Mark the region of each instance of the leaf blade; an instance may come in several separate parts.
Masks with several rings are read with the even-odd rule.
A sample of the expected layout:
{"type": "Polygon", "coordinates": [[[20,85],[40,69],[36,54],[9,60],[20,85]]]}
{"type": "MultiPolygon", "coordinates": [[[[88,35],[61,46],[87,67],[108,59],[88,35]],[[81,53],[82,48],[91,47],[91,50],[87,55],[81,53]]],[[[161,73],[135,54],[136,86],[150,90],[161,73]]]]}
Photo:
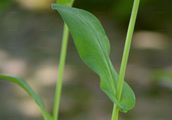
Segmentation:
{"type": "Polygon", "coordinates": [[[28,95],[32,97],[36,104],[38,105],[39,109],[43,115],[43,116],[45,119],[46,120],[51,120],[51,115],[47,112],[44,104],[42,100],[36,92],[35,94],[35,91],[24,81],[19,78],[12,76],[0,74],[0,81],[2,80],[12,82],[10,83],[14,83],[21,87],[28,95]]]}
{"type": "MultiPolygon", "coordinates": [[[[81,10],[81,12],[84,12],[87,17],[94,17],[93,21],[91,22],[96,23],[98,23],[96,27],[94,28],[88,23],[84,19],[85,16],[80,16],[80,10],[74,9],[75,15],[77,15],[77,17],[75,16],[71,16],[72,12],[70,9],[66,11],[64,11],[67,9],[58,9],[60,10],[64,10],[62,14],[61,14],[65,20],[74,39],[74,42],[77,49],[82,60],[94,71],[102,78],[103,81],[110,73],[111,78],[110,70],[108,66],[107,60],[106,60],[110,51],[110,47],[109,42],[101,25],[97,19],[89,13],[85,11],[81,10]],[[94,33],[95,30],[96,29],[102,30],[98,34],[102,35],[100,36],[96,35],[92,35],[92,33],[94,33]],[[105,39],[102,39],[104,44],[100,44],[98,43],[102,43],[97,40],[97,38],[99,39],[102,37],[105,37],[105,39]],[[85,26],[84,28],[83,24],[86,26],[90,26],[93,28],[91,29],[85,29],[85,26]],[[94,41],[90,42],[90,41],[93,37],[95,39],[98,41],[94,41]],[[77,18],[80,18],[80,22],[77,22],[77,18]],[[78,26],[77,29],[73,29],[71,28],[75,28],[76,25],[78,26]],[[94,52],[92,49],[89,48],[94,48],[94,52]],[[70,18],[68,18],[66,17],[70,16],[70,18]],[[69,25],[68,23],[73,23],[69,25]],[[106,74],[106,76],[104,76],[102,75],[106,74]],[[65,13],[67,14],[63,15],[65,13]],[[90,30],[94,30],[94,31],[92,31],[90,30]],[[84,40],[84,44],[83,42],[84,40]],[[103,53],[102,51],[103,49],[103,53]],[[96,57],[95,55],[96,53],[96,57]],[[93,36],[90,36],[91,35],[93,36]],[[83,39],[80,39],[81,38],[83,39]],[[88,39],[85,39],[86,38],[88,39]],[[88,57],[89,56],[91,57],[88,57]],[[103,73],[105,74],[102,74],[103,73]]],[[[55,4],[56,5],[60,8],[60,7],[64,8],[62,6],[55,4]]],[[[54,7],[56,7],[55,5],[54,7]]],[[[71,9],[73,9],[72,7],[71,9]]],[[[95,33],[97,33],[96,31],[95,33]]],[[[113,89],[113,86],[112,87],[113,89]]]]}
{"type": "Polygon", "coordinates": [[[118,75],[116,71],[113,66],[109,56],[110,50],[110,46],[109,41],[103,28],[101,24],[97,18],[95,16],[88,12],[84,10],[68,7],[56,4],[53,4],[52,8],[57,10],[60,14],[65,22],[68,26],[73,38],[75,45],[76,48],[81,58],[86,65],[99,75],[101,81],[100,84],[101,88],[107,95],[111,100],[117,104],[121,111],[125,112],[133,108],[133,107],[135,103],[135,97],[132,90],[127,83],[124,84],[125,88],[124,86],[122,97],[120,101],[118,101],[116,92],[117,86],[118,75]]]}

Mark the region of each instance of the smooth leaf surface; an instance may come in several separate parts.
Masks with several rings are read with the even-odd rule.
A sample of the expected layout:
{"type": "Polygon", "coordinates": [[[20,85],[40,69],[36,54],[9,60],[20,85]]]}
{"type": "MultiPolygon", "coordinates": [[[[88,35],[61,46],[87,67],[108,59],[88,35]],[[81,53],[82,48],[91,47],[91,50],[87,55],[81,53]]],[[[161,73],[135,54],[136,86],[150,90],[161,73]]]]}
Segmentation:
{"type": "Polygon", "coordinates": [[[47,111],[46,113],[46,109],[44,104],[42,100],[32,89],[26,82],[16,77],[13,77],[8,75],[4,75],[0,74],[0,81],[2,80],[12,82],[10,83],[14,83],[21,87],[24,91],[28,93],[29,96],[31,96],[38,106],[41,112],[42,113],[45,120],[52,120],[51,117],[47,111]]]}
{"type": "Polygon", "coordinates": [[[103,28],[101,24],[97,18],[93,15],[87,11],[75,8],[67,7],[58,4],[54,4],[53,3],[52,8],[57,10],[60,14],[65,22],[68,26],[73,38],[76,47],[79,54],[81,58],[84,62],[86,64],[94,71],[98,74],[101,80],[100,84],[101,88],[107,95],[111,100],[117,104],[121,111],[126,112],[131,109],[132,109],[135,103],[135,97],[133,92],[131,88],[125,83],[123,91],[121,100],[119,102],[117,99],[117,92],[116,94],[118,75],[114,68],[112,64],[109,56],[110,52],[110,46],[109,41],[103,28]]]}

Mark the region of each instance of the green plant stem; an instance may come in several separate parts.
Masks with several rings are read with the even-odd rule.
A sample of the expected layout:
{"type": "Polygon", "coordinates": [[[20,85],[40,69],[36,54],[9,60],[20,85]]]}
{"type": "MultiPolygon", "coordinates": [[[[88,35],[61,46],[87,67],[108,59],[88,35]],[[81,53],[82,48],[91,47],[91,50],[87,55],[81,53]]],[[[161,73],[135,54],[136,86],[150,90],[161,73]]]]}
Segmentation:
{"type": "MultiPolygon", "coordinates": [[[[67,47],[69,35],[69,30],[66,24],[64,24],[63,36],[62,41],[61,49],[60,58],[58,69],[58,78],[57,80],[55,94],[54,99],[53,114],[53,120],[58,120],[59,116],[60,101],[62,90],[63,79],[64,69],[66,58],[67,51],[67,47]]],[[[74,2],[74,0],[71,0],[70,2],[65,5],[67,6],[72,6],[74,2]]],[[[64,2],[65,3],[63,0],[60,0],[61,4],[62,3],[64,2]]],[[[59,0],[57,0],[56,3],[58,3],[59,1],[59,0]]]]}
{"type": "Polygon", "coordinates": [[[111,120],[118,120],[118,114],[119,116],[118,112],[119,114],[119,108],[118,110],[116,104],[114,104],[112,114],[112,116],[111,120]]]}
{"type": "Polygon", "coordinates": [[[58,69],[58,78],[56,86],[54,101],[53,116],[53,120],[58,120],[59,111],[60,103],[61,94],[62,90],[63,76],[65,63],[67,51],[67,46],[68,42],[69,32],[67,25],[65,23],[64,28],[63,35],[62,44],[60,56],[60,59],[58,69]]]}
{"type": "MultiPolygon", "coordinates": [[[[133,34],[136,20],[139,7],[140,0],[134,0],[134,2],[131,16],[129,25],[127,33],[126,42],[125,41],[124,51],[123,53],[121,65],[119,75],[117,90],[117,95],[118,101],[120,101],[122,93],[124,81],[126,69],[128,61],[129,53],[131,45],[132,39],[133,34]]],[[[114,106],[112,116],[112,120],[118,120],[119,109],[115,104],[114,106]]]]}

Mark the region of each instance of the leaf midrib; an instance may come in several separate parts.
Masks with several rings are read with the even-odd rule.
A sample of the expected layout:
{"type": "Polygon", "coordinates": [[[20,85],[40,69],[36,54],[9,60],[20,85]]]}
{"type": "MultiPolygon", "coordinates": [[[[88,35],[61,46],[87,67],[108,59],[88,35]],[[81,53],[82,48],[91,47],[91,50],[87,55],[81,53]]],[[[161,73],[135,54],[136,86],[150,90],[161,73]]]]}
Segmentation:
{"type": "MultiPolygon", "coordinates": [[[[110,81],[108,80],[111,84],[110,83],[112,90],[115,91],[115,87],[113,86],[114,84],[112,74],[112,70],[110,69],[111,67],[112,66],[108,63],[111,61],[108,60],[109,56],[108,56],[106,51],[104,51],[102,44],[98,36],[97,32],[95,32],[95,36],[99,44],[98,44],[100,48],[100,50],[101,50],[103,55],[106,62],[106,66],[108,70],[108,72],[110,76],[111,80],[110,81]]],[[[83,23],[84,24],[90,25],[89,26],[93,29],[89,29],[94,32],[95,31],[96,31],[91,22],[89,21],[85,21],[82,17],[81,15],[80,17],[80,14],[77,14],[80,19],[83,23]]],[[[113,91],[114,96],[115,96],[115,94],[113,91]]],[[[76,12],[78,13],[78,11],[76,12]]],[[[89,14],[88,12],[87,14],[89,14]]]]}

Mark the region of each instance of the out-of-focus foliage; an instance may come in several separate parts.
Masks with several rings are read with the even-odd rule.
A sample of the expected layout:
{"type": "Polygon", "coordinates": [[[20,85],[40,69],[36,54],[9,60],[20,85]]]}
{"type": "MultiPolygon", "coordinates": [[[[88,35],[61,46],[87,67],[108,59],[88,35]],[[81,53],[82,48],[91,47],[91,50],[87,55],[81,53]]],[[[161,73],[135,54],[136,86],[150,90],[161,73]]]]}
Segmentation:
{"type": "Polygon", "coordinates": [[[155,80],[156,83],[160,84],[160,86],[168,88],[172,90],[172,71],[171,70],[167,70],[159,69],[158,70],[154,70],[152,74],[152,79],[155,80]]]}
{"type": "Polygon", "coordinates": [[[12,2],[12,0],[0,0],[0,10],[2,10],[8,7],[9,7],[12,2]]]}
{"type": "Polygon", "coordinates": [[[37,105],[39,107],[40,111],[42,114],[44,118],[44,120],[52,120],[51,116],[50,115],[46,110],[44,103],[37,93],[32,89],[28,83],[24,81],[19,78],[7,75],[0,74],[0,80],[8,81],[9,82],[14,83],[20,87],[27,93],[29,94],[27,95],[30,95],[37,105]]]}
{"type": "MultiPolygon", "coordinates": [[[[141,0],[140,10],[138,18],[139,24],[138,22],[139,26],[136,26],[142,29],[147,29],[151,30],[158,29],[163,29],[169,26],[170,25],[171,27],[172,16],[171,12],[172,10],[171,3],[172,5],[172,0],[163,0],[165,1],[159,0],[141,0]],[[168,20],[165,18],[169,18],[168,20]]],[[[97,10],[103,12],[104,12],[108,15],[109,15],[113,16],[114,20],[126,26],[128,23],[129,17],[131,12],[131,8],[133,3],[133,0],[76,0],[75,5],[76,6],[80,8],[88,9],[90,11],[97,10]]]]}
{"type": "MultiPolygon", "coordinates": [[[[113,4],[112,9],[111,10],[113,14],[116,18],[116,19],[121,20],[128,19],[129,15],[130,17],[132,5],[133,4],[133,0],[117,0],[119,1],[116,0],[113,4]]],[[[151,0],[142,0],[141,2],[141,6],[143,6],[147,4],[147,3],[153,1],[151,0]]]]}

